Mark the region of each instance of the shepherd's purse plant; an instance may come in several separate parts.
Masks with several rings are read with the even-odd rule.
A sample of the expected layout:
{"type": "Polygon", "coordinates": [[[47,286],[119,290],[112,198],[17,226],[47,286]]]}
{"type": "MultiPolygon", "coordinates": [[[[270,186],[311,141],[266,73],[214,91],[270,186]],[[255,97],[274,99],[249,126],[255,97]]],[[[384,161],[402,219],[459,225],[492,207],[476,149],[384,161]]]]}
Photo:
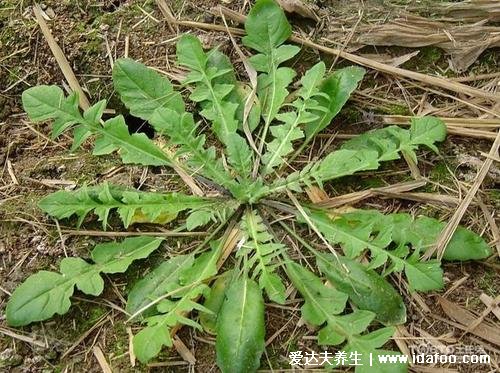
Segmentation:
{"type": "MultiPolygon", "coordinates": [[[[423,146],[437,153],[436,143],[445,140],[446,128],[438,118],[428,117],[413,118],[409,129],[392,126],[367,132],[352,139],[321,159],[309,161],[302,169],[289,172],[289,164],[332,122],[365,74],[361,67],[346,67],[327,74],[324,62],[317,63],[297,80],[295,71],[284,64],[298,54],[300,47],[286,43],[292,29],[280,7],[272,0],[258,0],[246,19],[243,45],[254,54],[245,63],[250,83],[239,81],[228,58],[216,48],[206,52],[195,35],[182,35],[177,44],[177,63],[189,71],[181,88],[188,91],[189,106],[167,78],[131,59],[117,59],[113,69],[113,80],[116,91],[131,114],[148,122],[157,133],[154,140],[141,133],[130,133],[122,115],[103,121],[104,99],[81,113],[76,93],[66,96],[58,86],[37,86],[24,91],[22,98],[25,110],[34,122],[53,120],[52,133],[54,138],[72,129],[74,151],[90,138],[94,141],[93,155],[101,156],[117,151],[123,163],[147,166],[173,167],[192,187],[192,179],[217,190],[209,196],[176,192],[147,192],[105,183],[69,191],[61,189],[38,202],[42,210],[56,219],[76,218],[79,227],[92,212],[107,230],[109,214],[116,214],[126,228],[140,223],[171,224],[179,220],[178,231],[207,228],[207,238],[193,250],[170,257],[133,285],[127,299],[128,319],[143,326],[133,337],[133,350],[143,364],[156,357],[163,347],[172,347],[173,335],[182,324],[215,335],[217,363],[223,372],[252,372],[258,369],[265,346],[265,301],[284,305],[294,288],[302,299],[301,318],[317,330],[317,344],[350,353],[356,351],[366,363],[369,354],[400,354],[383,348],[407,317],[403,298],[388,279],[390,274],[408,284],[409,291],[434,291],[444,288],[442,264],[438,259],[421,260],[422,253],[435,242],[445,224],[433,218],[402,213],[384,214],[374,210],[350,210],[344,213],[328,211],[303,202],[302,190],[363,171],[376,170],[382,164],[406,156],[417,162],[416,150],[423,146]],[[312,245],[295,232],[299,224],[319,236],[327,251],[312,245]],[[305,264],[282,236],[287,234],[313,262],[305,264]],[[209,139],[199,130],[206,122],[213,135],[209,139]],[[232,260],[226,259],[234,247],[232,260]],[[230,234],[236,245],[229,245],[230,234]]],[[[142,259],[165,246],[161,237],[141,236],[99,244],[92,250],[90,260],[70,256],[61,260],[58,272],[41,271],[27,278],[13,293],[6,307],[7,323],[18,328],[68,311],[75,288],[88,295],[101,295],[105,284],[102,274],[124,273],[133,261],[142,259]]],[[[481,237],[460,226],[447,247],[442,260],[479,260],[490,255],[490,249],[481,237]]],[[[385,366],[356,366],[356,372],[384,372],[385,366]]],[[[408,369],[404,363],[390,367],[401,373],[408,369]]]]}

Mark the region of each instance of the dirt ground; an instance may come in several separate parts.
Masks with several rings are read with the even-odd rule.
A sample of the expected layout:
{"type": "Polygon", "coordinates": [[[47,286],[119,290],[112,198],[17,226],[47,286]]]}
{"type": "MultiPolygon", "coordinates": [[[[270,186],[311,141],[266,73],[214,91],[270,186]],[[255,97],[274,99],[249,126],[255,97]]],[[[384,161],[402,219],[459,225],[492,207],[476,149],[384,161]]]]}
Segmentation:
{"type": "MultiPolygon", "coordinates": [[[[0,214],[0,372],[101,372],[95,353],[98,347],[115,372],[157,371],[162,372],[193,371],[216,372],[213,337],[185,327],[178,335],[197,361],[192,366],[175,350],[162,352],[154,364],[131,367],[128,335],[139,327],[125,323],[126,316],[121,312],[129,287],[166,254],[160,252],[132,266],[126,275],[108,276],[105,293],[96,299],[76,292],[70,313],[42,323],[36,323],[18,330],[6,326],[4,309],[10,293],[28,276],[41,269],[54,270],[65,255],[88,257],[90,249],[104,237],[79,235],[72,221],[55,222],[38,209],[37,200],[58,189],[105,181],[152,190],[179,190],[181,184],[171,170],[121,166],[118,156],[92,157],[90,142],[75,154],[70,153],[71,138],[65,135],[55,141],[50,138],[50,124],[32,124],[23,112],[20,95],[24,89],[39,84],[67,84],[34,18],[30,1],[2,0],[0,6],[0,214]]],[[[156,2],[151,0],[56,1],[45,0],[42,6],[52,33],[64,52],[81,85],[92,102],[105,98],[117,112],[125,112],[113,90],[111,78],[111,63],[128,49],[128,56],[172,75],[180,72],[174,63],[175,41],[179,33],[190,32],[199,36],[207,47],[219,46],[235,61],[239,60],[226,33],[172,25],[166,22],[156,2]]],[[[487,308],[479,296],[498,297],[500,286],[497,227],[500,199],[498,162],[494,162],[473,203],[462,218],[462,224],[482,235],[497,254],[483,262],[444,264],[446,288],[442,293],[410,294],[402,288],[408,310],[408,322],[400,331],[405,346],[421,337],[438,343],[482,346],[491,357],[491,365],[449,367],[458,371],[499,372],[500,347],[478,333],[464,333],[464,326],[444,312],[437,300],[438,295],[467,310],[499,332],[499,311],[483,313],[487,308]]],[[[460,74],[451,70],[447,53],[438,47],[366,46],[359,44],[357,27],[381,24],[407,11],[432,19],[448,18],[430,6],[440,2],[393,0],[335,1],[311,0],[307,2],[318,16],[319,22],[293,13],[290,18],[298,35],[315,40],[319,43],[384,61],[420,51],[399,66],[405,69],[443,77],[491,92],[500,92],[499,47],[485,50],[474,63],[460,74]]],[[[399,76],[369,69],[360,88],[311,150],[314,154],[328,147],[334,148],[347,136],[383,126],[384,118],[422,114],[430,114],[442,117],[500,119],[500,105],[487,100],[477,99],[399,76]],[[340,134],[332,142],[332,133],[340,134]]],[[[487,136],[473,137],[464,132],[448,136],[438,155],[428,151],[420,152],[419,170],[430,182],[419,191],[461,199],[470,187],[492,144],[500,120],[487,136]]],[[[319,350],[312,337],[312,330],[301,324],[298,303],[281,307],[269,304],[266,312],[267,338],[273,337],[263,357],[261,369],[279,371],[290,369],[288,353],[295,350],[319,350]]],[[[399,161],[383,166],[380,170],[328,184],[325,191],[331,196],[412,179],[407,162],[399,161]]],[[[355,205],[391,212],[404,211],[435,217],[446,222],[456,210],[456,204],[444,204],[429,200],[412,201],[399,198],[371,198],[355,205]]],[[[207,23],[224,24],[210,10],[218,1],[173,0],[167,2],[176,18],[207,23]]],[[[334,69],[353,63],[305,47],[293,63],[299,74],[321,58],[334,69]]],[[[248,1],[224,0],[222,4],[243,14],[248,10],[248,1]]],[[[168,246],[194,245],[194,240],[168,240],[168,246]]],[[[99,223],[85,222],[81,229],[98,231],[99,223]]],[[[500,26],[499,20],[488,22],[492,26],[500,26]]]]}

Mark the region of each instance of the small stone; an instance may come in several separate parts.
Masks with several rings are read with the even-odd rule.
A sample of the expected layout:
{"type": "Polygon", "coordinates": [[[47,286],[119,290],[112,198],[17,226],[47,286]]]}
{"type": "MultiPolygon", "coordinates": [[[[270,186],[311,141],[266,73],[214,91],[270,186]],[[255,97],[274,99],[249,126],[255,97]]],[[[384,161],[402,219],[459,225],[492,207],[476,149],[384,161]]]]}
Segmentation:
{"type": "Polygon", "coordinates": [[[54,19],[56,15],[53,9],[52,8],[48,8],[45,12],[49,18],[54,19]]]}

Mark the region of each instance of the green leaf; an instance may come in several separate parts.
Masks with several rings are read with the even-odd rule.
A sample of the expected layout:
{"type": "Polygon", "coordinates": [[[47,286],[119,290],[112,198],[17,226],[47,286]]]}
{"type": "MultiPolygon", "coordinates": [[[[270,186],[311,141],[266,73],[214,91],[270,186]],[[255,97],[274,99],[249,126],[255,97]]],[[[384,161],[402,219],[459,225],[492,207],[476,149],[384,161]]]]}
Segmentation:
{"type": "Polygon", "coordinates": [[[205,150],[205,135],[196,135],[196,127],[192,113],[186,113],[178,114],[172,110],[168,109],[158,109],[150,120],[157,130],[168,136],[173,143],[180,146],[177,153],[177,157],[182,156],[187,156],[187,163],[190,168],[200,173],[220,185],[230,189],[234,187],[236,183],[229,173],[225,169],[221,159],[217,157],[215,148],[211,147],[205,150]]]}
{"type": "Polygon", "coordinates": [[[35,122],[39,122],[54,118],[55,120],[52,130],[52,137],[54,138],[58,136],[74,124],[79,122],[82,117],[78,108],[78,99],[75,93],[66,98],[61,88],[54,86],[40,85],[25,90],[22,95],[22,101],[24,109],[27,113],[30,119],[35,122]]]}
{"type": "Polygon", "coordinates": [[[265,347],[265,340],[264,301],[258,284],[244,275],[232,282],[226,292],[226,297],[217,318],[217,333],[216,344],[217,364],[222,372],[242,373],[249,372],[254,372],[260,367],[260,359],[265,347]]]}
{"type": "MultiPolygon", "coordinates": [[[[85,187],[72,191],[60,190],[45,197],[39,201],[39,207],[48,214],[59,219],[69,218],[75,214],[78,218],[78,226],[92,210],[103,224],[103,229],[106,229],[110,212],[116,210],[126,228],[131,224],[144,222],[164,224],[176,218],[179,212],[187,210],[191,212],[208,209],[213,213],[211,217],[215,218],[217,213],[226,208],[231,210],[237,206],[231,207],[232,203],[226,205],[224,201],[214,198],[205,198],[197,196],[186,195],[174,192],[170,193],[164,193],[144,192],[125,189],[105,183],[94,187],[85,187]]],[[[192,228],[197,226],[191,224],[192,228]]]]}
{"type": "Polygon", "coordinates": [[[442,131],[444,124],[440,119],[428,120],[424,117],[415,119],[412,123],[412,127],[408,130],[395,126],[369,131],[344,143],[340,150],[334,151],[318,162],[309,163],[303,170],[294,172],[286,177],[275,180],[270,187],[253,196],[252,201],[256,201],[265,196],[288,189],[296,191],[301,191],[302,186],[316,183],[322,186],[322,182],[350,175],[357,172],[377,169],[382,161],[400,159],[400,153],[404,151],[416,161],[415,149],[420,145],[432,146],[432,142],[443,141],[442,131]],[[424,136],[420,134],[425,130],[429,130],[429,134],[424,136]]]}
{"type": "Polygon", "coordinates": [[[400,157],[399,153],[403,151],[412,157],[415,162],[417,162],[415,151],[419,145],[424,145],[437,152],[434,142],[439,142],[444,140],[446,135],[446,128],[444,123],[440,119],[432,117],[422,117],[418,118],[412,118],[410,130],[403,129],[396,126],[391,126],[381,129],[369,131],[350,140],[343,144],[342,149],[358,150],[363,149],[376,150],[379,155],[379,160],[384,161],[399,159],[400,157]]]}
{"type": "MultiPolygon", "coordinates": [[[[194,255],[178,255],[173,257],[160,265],[147,275],[136,283],[130,292],[127,299],[126,311],[130,314],[134,314],[141,309],[160,297],[178,288],[181,275],[184,269],[192,266],[194,261],[194,255]]],[[[143,312],[143,316],[149,316],[153,313],[154,309],[150,308],[143,312]]]]}
{"type": "Polygon", "coordinates": [[[228,135],[226,139],[226,151],[230,164],[232,165],[242,181],[247,180],[250,174],[252,169],[252,165],[253,153],[247,143],[245,139],[238,134],[234,133],[228,135]]]}
{"type": "Polygon", "coordinates": [[[304,298],[305,302],[301,309],[302,317],[309,323],[315,326],[321,326],[326,322],[330,322],[332,315],[338,315],[344,310],[348,297],[345,293],[339,291],[332,287],[325,286],[320,278],[297,263],[290,261],[286,263],[286,272],[293,284],[304,298]]]}
{"type": "Polygon", "coordinates": [[[377,320],[386,325],[396,325],[406,322],[406,309],[402,297],[392,286],[389,282],[374,271],[355,261],[342,256],[335,257],[331,254],[317,253],[317,265],[321,272],[325,274],[328,279],[336,289],[348,295],[351,300],[358,308],[374,312],[377,316],[377,320]]]}
{"type": "Polygon", "coordinates": [[[233,275],[233,271],[231,270],[225,272],[216,279],[212,285],[207,296],[205,298],[203,306],[212,312],[201,312],[199,316],[200,322],[204,331],[215,335],[216,333],[217,318],[224,301],[226,291],[233,275]]]}
{"type": "Polygon", "coordinates": [[[236,112],[241,103],[241,99],[238,95],[235,87],[236,82],[231,64],[229,64],[221,53],[215,50],[211,51],[208,55],[204,52],[200,41],[192,35],[184,35],[177,43],[178,63],[191,69],[186,81],[188,83],[196,83],[196,87],[189,97],[194,101],[200,103],[203,109],[199,114],[211,121],[213,130],[221,142],[226,146],[229,163],[233,166],[241,178],[246,178],[251,171],[251,162],[252,152],[245,139],[236,133],[239,126],[236,112]],[[211,55],[216,55],[212,59],[211,55]]]}
{"type": "Polygon", "coordinates": [[[105,121],[103,127],[96,130],[101,136],[96,140],[93,155],[102,155],[111,153],[119,149],[121,158],[124,163],[128,163],[159,166],[164,165],[170,165],[170,158],[143,133],[138,133],[130,134],[123,116],[121,115],[105,121]]]}
{"type": "Polygon", "coordinates": [[[301,87],[298,92],[298,98],[291,104],[296,110],[278,114],[277,118],[285,124],[269,127],[274,139],[267,144],[267,152],[262,156],[263,170],[263,174],[267,174],[275,167],[284,163],[284,157],[288,155],[293,149],[292,142],[305,136],[299,127],[301,124],[313,122],[319,117],[312,111],[324,109],[319,106],[317,99],[320,93],[318,87],[323,77],[325,70],[325,66],[323,62],[319,62],[306,72],[301,81],[301,87]]]}
{"type": "Polygon", "coordinates": [[[288,94],[287,88],[295,76],[295,71],[287,67],[279,67],[280,64],[290,59],[300,51],[300,47],[289,45],[281,45],[291,34],[291,28],[282,9],[273,0],[258,0],[247,16],[245,24],[246,35],[242,40],[243,44],[261,53],[248,59],[254,68],[262,73],[258,75],[257,84],[257,96],[261,105],[261,113],[265,122],[261,137],[265,142],[270,124],[275,118],[288,94]]]}
{"type": "Polygon", "coordinates": [[[437,141],[444,141],[446,137],[446,127],[442,121],[438,118],[428,116],[426,117],[417,117],[411,118],[411,125],[410,129],[411,137],[413,143],[425,145],[438,154],[438,148],[433,144],[437,141]]]}
{"type": "MultiPolygon", "coordinates": [[[[339,345],[345,341],[346,345],[340,350],[347,351],[347,357],[352,352],[357,351],[364,364],[369,365],[368,357],[372,354],[383,353],[377,349],[387,342],[396,330],[392,327],[381,328],[372,332],[367,332],[368,327],[375,317],[375,313],[365,310],[356,310],[349,314],[340,315],[346,306],[347,295],[333,288],[326,285],[315,275],[295,262],[289,261],[287,265],[287,275],[303,297],[305,302],[301,309],[301,313],[304,320],[313,325],[322,327],[318,333],[318,345],[339,345]]],[[[386,352],[390,354],[396,354],[392,351],[386,352]]],[[[355,367],[357,373],[359,367],[355,367]]]]}
{"type": "Polygon", "coordinates": [[[394,332],[394,328],[383,328],[371,333],[364,333],[375,317],[375,313],[365,310],[356,310],[349,314],[340,315],[344,310],[348,296],[341,292],[325,284],[314,274],[293,261],[288,261],[286,272],[293,284],[303,297],[305,302],[301,309],[301,314],[305,321],[315,326],[321,327],[318,333],[318,345],[339,345],[345,341],[347,349],[355,343],[365,341],[363,347],[377,348],[379,343],[384,344],[394,332]]]}
{"type": "Polygon", "coordinates": [[[391,223],[391,219],[376,211],[365,211],[359,210],[352,213],[347,213],[332,220],[325,212],[314,211],[308,214],[310,220],[331,244],[340,244],[346,255],[350,258],[355,258],[367,249],[371,255],[371,260],[368,268],[376,268],[381,266],[389,260],[391,265],[384,270],[385,275],[394,272],[405,271],[411,290],[427,291],[440,289],[444,286],[442,270],[438,261],[434,260],[419,262],[419,252],[418,248],[410,254],[410,248],[402,243],[402,239],[394,250],[390,250],[389,246],[393,241],[392,235],[394,227],[391,223]]]}
{"type": "Polygon", "coordinates": [[[208,57],[205,53],[199,40],[195,37],[191,35],[185,35],[177,42],[177,55],[179,64],[187,67],[191,69],[191,73],[187,76],[187,82],[192,83],[197,83],[196,87],[190,97],[193,101],[198,102],[205,103],[203,110],[201,113],[207,119],[213,121],[213,128],[220,140],[224,142],[227,135],[236,132],[238,126],[235,115],[238,104],[225,100],[228,95],[234,90],[235,86],[232,84],[214,82],[215,78],[227,73],[229,69],[218,70],[218,65],[212,65],[211,68],[207,68],[208,57]]]}
{"type": "Polygon", "coordinates": [[[97,136],[94,151],[94,155],[108,154],[118,149],[123,162],[146,165],[171,165],[171,159],[143,133],[130,134],[127,126],[122,116],[118,116],[107,121],[101,126],[100,122],[96,120],[102,112],[104,103],[99,103],[88,109],[82,117],[78,109],[77,96],[73,94],[66,98],[61,89],[55,86],[37,86],[26,90],[23,94],[23,104],[30,117],[33,121],[40,121],[50,119],[54,119],[52,135],[56,137],[75,124],[75,137],[73,149],[82,144],[84,140],[92,134],[97,136]]]}
{"type": "Polygon", "coordinates": [[[145,328],[133,337],[133,343],[134,353],[141,362],[145,363],[158,355],[161,350],[162,346],[172,347],[173,343],[170,334],[170,330],[161,324],[160,324],[145,328]]]}
{"type": "MultiPolygon", "coordinates": [[[[203,282],[217,273],[217,262],[220,256],[221,250],[220,242],[211,241],[212,250],[199,255],[190,265],[183,264],[180,268],[180,274],[175,273],[172,278],[163,276],[159,282],[153,279],[147,283],[147,288],[150,292],[147,296],[154,296],[161,291],[167,291],[173,294],[168,298],[162,300],[155,306],[158,314],[146,317],[143,321],[148,325],[133,337],[134,351],[137,357],[143,364],[157,356],[163,346],[172,346],[170,335],[171,328],[178,324],[189,325],[196,328],[201,328],[197,322],[188,319],[185,315],[195,309],[204,312],[211,312],[195,301],[206,291],[207,287],[203,282]]],[[[138,297],[134,302],[135,305],[146,302],[145,298],[138,297]]],[[[163,271],[154,274],[162,277],[163,271]]]]}
{"type": "Polygon", "coordinates": [[[275,68],[274,65],[268,73],[259,74],[257,88],[257,96],[259,99],[262,109],[262,115],[266,124],[269,125],[275,118],[289,93],[287,87],[289,86],[296,74],[291,68],[285,67],[275,68]]]}
{"type": "MultiPolygon", "coordinates": [[[[99,126],[101,121],[102,116],[106,107],[106,100],[101,100],[89,108],[83,113],[83,117],[86,122],[90,123],[94,126],[99,126]]],[[[83,143],[86,139],[92,135],[92,131],[87,126],[83,124],[75,125],[73,133],[74,137],[73,143],[71,149],[72,152],[79,148],[83,143]]],[[[53,130],[53,137],[58,136],[61,134],[56,128],[54,123],[53,130]]],[[[61,128],[64,130],[67,128],[61,128]]]]}
{"type": "Polygon", "coordinates": [[[169,108],[179,113],[184,112],[184,103],[179,92],[175,92],[169,80],[146,66],[129,58],[120,58],[114,62],[112,75],[115,89],[119,94],[122,101],[127,107],[132,115],[148,120],[158,108],[169,108]]]}
{"type": "Polygon", "coordinates": [[[301,192],[304,185],[309,186],[316,183],[321,186],[324,181],[335,179],[353,174],[360,171],[377,169],[379,165],[376,151],[362,149],[358,151],[354,150],[346,150],[342,149],[331,153],[321,161],[309,163],[304,169],[292,173],[285,178],[278,178],[266,189],[260,190],[261,194],[254,194],[252,201],[257,201],[262,197],[288,189],[301,192]]]}
{"type": "Polygon", "coordinates": [[[324,80],[321,84],[319,91],[325,95],[317,97],[319,106],[328,110],[317,112],[318,118],[308,123],[304,127],[304,131],[306,135],[305,143],[308,143],[315,135],[328,126],[333,119],[340,111],[347,101],[352,93],[357,87],[359,83],[363,78],[365,71],[363,68],[351,66],[336,71],[324,80]]]}
{"type": "Polygon", "coordinates": [[[243,39],[243,44],[264,54],[270,54],[277,47],[287,40],[291,36],[292,30],[282,9],[272,0],[258,0],[250,11],[245,22],[245,29],[247,34],[243,39]]]}
{"type": "MultiPolygon", "coordinates": [[[[444,229],[445,223],[433,218],[422,216],[414,218],[407,214],[391,214],[392,220],[394,227],[393,233],[394,241],[400,244],[410,243],[415,249],[421,250],[425,250],[436,243],[442,230],[444,229]]],[[[444,260],[462,261],[483,259],[489,257],[492,253],[491,249],[482,237],[464,227],[458,226],[450,240],[445,250],[443,257],[444,260]]]]}
{"type": "Polygon", "coordinates": [[[345,351],[348,356],[352,353],[357,353],[360,358],[360,365],[355,368],[356,373],[406,373],[408,370],[408,364],[405,356],[398,352],[389,350],[380,349],[391,337],[395,331],[393,327],[386,327],[364,335],[352,341],[346,346],[345,351]],[[386,363],[379,361],[380,358],[385,359],[386,363]],[[401,356],[402,360],[398,360],[401,356]]]}
{"type": "Polygon", "coordinates": [[[90,264],[78,258],[66,258],[61,261],[61,274],[47,271],[41,271],[31,276],[27,280],[17,287],[7,304],[6,310],[7,322],[12,326],[23,326],[35,321],[45,320],[56,314],[63,314],[67,312],[71,304],[70,299],[73,293],[75,284],[82,291],[88,294],[97,295],[102,291],[102,280],[98,273],[111,273],[124,272],[134,260],[146,258],[152,251],[157,249],[162,241],[162,238],[146,237],[125,238],[122,242],[105,243],[97,245],[92,252],[92,258],[95,264],[90,264]]]}
{"type": "Polygon", "coordinates": [[[259,278],[259,286],[265,290],[267,295],[271,300],[280,304],[284,304],[285,300],[285,287],[279,277],[274,272],[279,263],[276,263],[276,258],[286,250],[285,246],[279,243],[273,242],[273,237],[268,231],[260,215],[254,210],[248,210],[242,218],[241,230],[244,234],[245,241],[236,254],[237,257],[247,255],[248,259],[245,261],[245,265],[250,271],[254,266],[252,278],[259,278]]]}
{"type": "Polygon", "coordinates": [[[442,289],[444,285],[443,278],[443,273],[440,262],[436,260],[430,260],[426,262],[420,262],[416,261],[409,261],[410,264],[405,265],[405,273],[410,285],[410,290],[428,291],[438,289],[442,289]]]}

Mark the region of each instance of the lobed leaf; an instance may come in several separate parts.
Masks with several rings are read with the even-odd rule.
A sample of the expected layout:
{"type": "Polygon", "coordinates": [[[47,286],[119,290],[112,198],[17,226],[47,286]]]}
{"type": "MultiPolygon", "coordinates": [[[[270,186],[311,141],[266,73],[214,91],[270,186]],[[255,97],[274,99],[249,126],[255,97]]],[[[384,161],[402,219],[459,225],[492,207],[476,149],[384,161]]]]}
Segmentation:
{"type": "MultiPolygon", "coordinates": [[[[323,212],[310,212],[309,216],[311,220],[331,244],[340,244],[346,255],[351,258],[357,257],[366,250],[370,251],[371,257],[368,270],[382,266],[389,260],[390,265],[385,268],[384,274],[404,271],[412,290],[426,291],[440,289],[443,285],[443,276],[440,264],[437,260],[420,261],[420,256],[425,249],[436,242],[445,224],[429,217],[420,217],[414,218],[407,214],[398,213],[385,215],[375,210],[357,210],[333,219],[323,212]]],[[[450,260],[466,260],[487,258],[491,254],[491,250],[481,237],[463,227],[459,227],[451,239],[445,251],[443,258],[450,260]]],[[[356,292],[362,294],[361,289],[356,292]]]]}
{"type": "Polygon", "coordinates": [[[252,151],[245,140],[236,132],[239,126],[236,114],[241,99],[237,93],[234,79],[232,79],[232,66],[224,63],[224,59],[219,57],[222,62],[216,63],[210,63],[210,54],[206,55],[199,40],[191,35],[184,35],[177,44],[178,63],[192,70],[186,78],[186,83],[196,83],[196,87],[189,97],[194,101],[201,103],[203,109],[199,114],[211,121],[213,130],[221,142],[226,146],[229,163],[235,168],[241,178],[245,178],[251,171],[251,165],[252,151]]]}
{"type": "Polygon", "coordinates": [[[328,126],[334,117],[338,114],[360,82],[363,78],[365,73],[365,69],[354,66],[350,66],[336,71],[325,79],[320,85],[319,90],[323,95],[318,95],[317,100],[319,106],[328,109],[326,110],[317,112],[318,118],[304,125],[304,130],[306,137],[305,142],[307,143],[318,133],[328,126]]]}
{"type": "Polygon", "coordinates": [[[168,108],[180,113],[184,111],[184,103],[179,92],[174,91],[172,85],[169,80],[146,66],[129,58],[120,58],[114,62],[112,75],[114,87],[120,96],[121,100],[130,111],[131,114],[148,121],[158,108],[168,108]]]}
{"type": "Polygon", "coordinates": [[[287,88],[295,76],[295,71],[287,67],[278,67],[282,63],[290,59],[300,51],[300,47],[289,45],[282,45],[291,34],[291,28],[282,9],[273,0],[258,0],[249,12],[245,24],[246,35],[242,40],[244,45],[259,52],[259,54],[252,56],[249,60],[256,70],[262,72],[257,78],[257,96],[260,102],[262,116],[265,122],[262,137],[264,142],[270,124],[275,118],[288,94],[287,88]]]}
{"type": "Polygon", "coordinates": [[[399,152],[405,152],[412,157],[415,162],[417,162],[415,151],[419,145],[425,145],[437,153],[437,149],[434,143],[443,141],[446,136],[446,128],[443,122],[439,118],[431,117],[416,117],[411,119],[411,126],[409,131],[396,126],[391,126],[381,129],[369,131],[350,140],[343,144],[342,149],[358,150],[363,149],[378,151],[380,161],[394,160],[400,158],[399,152]]]}
{"type": "Polygon", "coordinates": [[[123,162],[127,164],[137,164],[157,166],[170,165],[171,161],[167,154],[157,146],[143,133],[138,133],[130,134],[123,116],[119,115],[104,122],[103,127],[96,127],[94,130],[96,134],[100,135],[95,142],[95,146],[93,152],[94,155],[106,155],[118,150],[123,162]]]}
{"type": "Polygon", "coordinates": [[[205,135],[196,135],[196,127],[192,113],[186,113],[178,114],[172,110],[168,109],[160,109],[151,117],[151,123],[161,132],[169,137],[173,144],[178,145],[177,157],[182,156],[187,156],[186,162],[188,166],[220,185],[229,189],[233,188],[236,183],[231,176],[225,169],[221,159],[217,158],[215,147],[205,148],[205,135]]]}
{"type": "Polygon", "coordinates": [[[217,242],[211,242],[212,250],[201,254],[191,262],[184,263],[179,267],[180,271],[172,276],[164,276],[163,268],[154,273],[150,280],[138,284],[133,297],[128,299],[133,302],[130,307],[141,309],[140,305],[157,296],[161,292],[165,295],[172,294],[167,298],[162,300],[155,305],[156,314],[146,317],[143,321],[148,325],[133,337],[134,351],[137,357],[143,364],[157,356],[163,346],[172,347],[172,341],[170,335],[171,328],[178,324],[188,325],[201,329],[200,324],[184,316],[189,312],[195,309],[204,312],[211,311],[196,302],[199,296],[205,292],[207,287],[203,282],[217,273],[217,265],[221,252],[221,245],[217,242]],[[140,290],[146,290],[147,294],[137,295],[140,290]],[[154,278],[158,275],[162,277],[159,281],[154,278]]]}
{"type": "Polygon", "coordinates": [[[266,189],[260,190],[261,194],[254,194],[252,201],[257,200],[267,195],[290,189],[296,191],[301,191],[304,184],[308,186],[316,183],[321,186],[322,182],[350,175],[360,171],[377,169],[382,161],[394,160],[400,158],[400,153],[405,152],[416,160],[415,150],[421,144],[432,148],[434,142],[443,141],[445,134],[445,124],[437,118],[415,118],[409,130],[404,129],[394,126],[373,130],[349,140],[338,150],[330,153],[322,160],[308,164],[303,170],[294,172],[286,177],[277,179],[266,189]],[[428,134],[422,135],[427,130],[428,134]]]}
{"type": "MultiPolygon", "coordinates": [[[[356,351],[364,357],[363,362],[368,364],[367,358],[372,354],[376,355],[384,351],[377,349],[384,345],[396,331],[393,327],[386,327],[370,332],[366,331],[376,315],[369,311],[360,309],[344,315],[339,314],[344,310],[348,296],[337,290],[324,284],[319,277],[293,261],[288,261],[287,266],[287,275],[303,297],[305,302],[301,309],[301,314],[305,321],[315,326],[321,327],[318,333],[318,344],[323,345],[339,345],[346,341],[343,351],[347,351],[349,357],[349,352],[356,351]]],[[[393,351],[386,351],[390,354],[398,354],[393,351]]],[[[359,365],[355,371],[359,373],[359,365]]]]}
{"type": "MultiPolygon", "coordinates": [[[[59,219],[69,218],[75,214],[78,218],[78,227],[92,210],[103,224],[103,229],[107,228],[110,211],[116,210],[125,227],[135,223],[141,223],[145,222],[163,224],[167,223],[176,218],[179,212],[187,210],[191,213],[208,211],[212,220],[216,219],[219,214],[224,215],[226,209],[232,211],[237,207],[233,202],[215,198],[207,198],[182,194],[177,192],[167,193],[145,192],[125,189],[105,183],[101,185],[92,187],[85,187],[72,191],[61,190],[45,197],[39,201],[39,207],[48,214],[59,219]]],[[[207,221],[190,219],[188,230],[194,229],[207,221]]]]}
{"type": "Polygon", "coordinates": [[[280,243],[273,242],[273,237],[268,231],[260,215],[254,210],[248,210],[242,218],[241,229],[244,235],[243,238],[245,241],[237,253],[236,257],[247,255],[248,257],[245,263],[246,268],[251,269],[254,267],[253,271],[252,278],[257,278],[260,288],[265,289],[267,296],[273,301],[280,304],[285,304],[285,287],[278,275],[274,272],[277,266],[276,259],[285,250],[285,246],[280,243]]]}
{"type": "Polygon", "coordinates": [[[274,139],[267,144],[267,152],[262,156],[263,169],[262,173],[267,174],[275,167],[283,164],[287,155],[292,152],[293,148],[292,142],[305,136],[300,128],[301,124],[313,122],[319,117],[313,111],[321,111],[326,109],[318,104],[318,100],[320,97],[319,85],[322,81],[325,70],[325,63],[319,62],[306,72],[301,79],[301,87],[298,92],[298,97],[291,105],[296,110],[278,114],[277,119],[285,124],[272,126],[269,128],[274,139]]]}
{"type": "MultiPolygon", "coordinates": [[[[350,214],[345,214],[335,219],[331,219],[325,212],[309,212],[309,219],[331,244],[340,244],[346,256],[353,259],[367,249],[371,255],[371,260],[368,268],[377,268],[383,265],[389,260],[390,265],[384,271],[385,275],[394,272],[400,272],[404,270],[411,290],[427,291],[441,289],[444,285],[442,272],[440,264],[436,259],[425,262],[419,262],[419,249],[410,254],[409,248],[403,244],[399,244],[396,248],[391,250],[389,247],[392,242],[392,225],[376,228],[373,219],[367,219],[369,215],[365,214],[365,219],[361,220],[350,218],[350,214]]],[[[377,215],[373,214],[372,218],[377,215]]]]}
{"type": "Polygon", "coordinates": [[[358,308],[374,312],[378,321],[386,325],[396,325],[406,322],[406,308],[403,300],[401,296],[393,287],[390,283],[376,272],[355,261],[345,257],[341,256],[336,257],[331,254],[317,253],[316,256],[319,270],[324,273],[332,285],[338,290],[348,295],[351,300],[358,308]]]}
{"type": "Polygon", "coordinates": [[[74,137],[73,150],[80,146],[91,134],[97,137],[94,153],[96,155],[108,154],[119,149],[122,162],[127,163],[158,166],[172,164],[169,156],[158,147],[144,133],[130,134],[122,115],[105,121],[101,126],[100,119],[105,106],[105,101],[101,101],[90,108],[82,116],[78,109],[78,101],[75,93],[66,98],[63,92],[58,86],[35,86],[23,92],[23,107],[33,121],[41,121],[49,119],[55,119],[51,136],[56,137],[74,125],[74,137]]]}
{"type": "Polygon", "coordinates": [[[92,258],[95,264],[90,264],[79,258],[64,258],[60,265],[61,274],[47,271],[41,271],[31,276],[16,289],[7,303],[6,312],[7,322],[12,326],[23,326],[32,322],[45,320],[56,314],[65,314],[71,306],[70,298],[73,294],[75,285],[84,293],[92,295],[99,295],[103,289],[103,281],[99,273],[111,273],[124,272],[134,260],[146,258],[152,252],[157,249],[162,241],[162,238],[146,237],[135,237],[126,239],[121,242],[99,244],[92,250],[92,258]]]}
{"type": "MultiPolygon", "coordinates": [[[[192,266],[195,258],[192,253],[187,255],[177,255],[164,262],[143,278],[136,283],[131,290],[127,299],[126,310],[131,316],[162,296],[178,289],[181,275],[185,269],[192,266]]],[[[153,308],[148,308],[141,315],[148,316],[155,313],[153,308]]]]}

